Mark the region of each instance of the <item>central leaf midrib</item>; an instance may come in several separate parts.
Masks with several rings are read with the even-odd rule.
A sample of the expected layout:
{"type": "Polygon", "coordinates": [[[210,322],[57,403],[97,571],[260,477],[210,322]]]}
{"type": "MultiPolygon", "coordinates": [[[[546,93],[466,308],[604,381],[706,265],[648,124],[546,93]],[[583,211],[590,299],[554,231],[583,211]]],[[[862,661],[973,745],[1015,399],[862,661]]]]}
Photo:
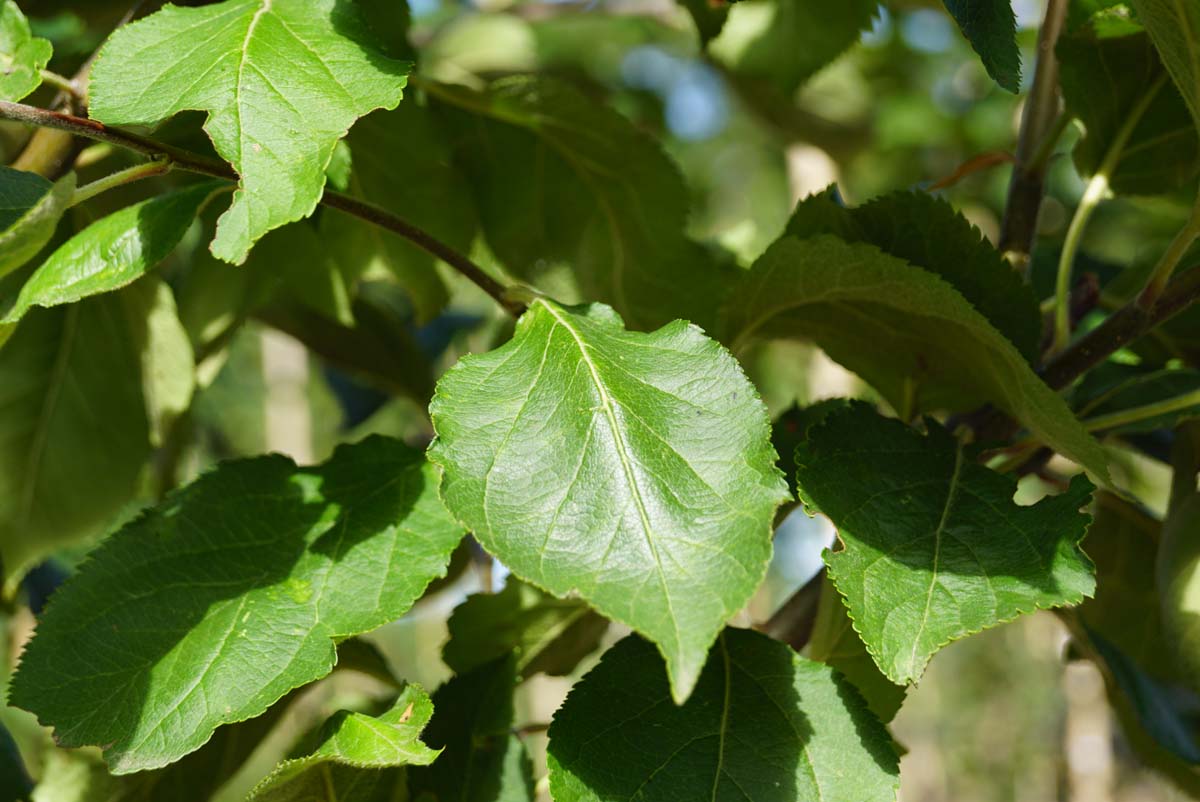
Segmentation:
{"type": "Polygon", "coordinates": [[[557,325],[561,325],[571,336],[579,350],[581,358],[587,366],[600,399],[603,410],[612,432],[615,446],[630,491],[637,507],[645,538],[654,560],[672,626],[676,634],[676,648],[678,648],[679,629],[661,559],[654,541],[654,535],[644,500],[634,474],[633,467],[615,411],[613,402],[579,333],[564,316],[555,309],[552,303],[539,299],[538,303],[549,312],[557,325]]]}
{"type": "Polygon", "coordinates": [[[934,532],[934,549],[932,565],[932,573],[926,598],[925,605],[917,632],[914,638],[909,660],[909,670],[912,670],[921,638],[924,633],[932,603],[932,598],[937,582],[942,537],[957,493],[961,471],[964,462],[962,445],[958,444],[955,453],[955,463],[950,480],[945,503],[937,526],[934,532]]]}

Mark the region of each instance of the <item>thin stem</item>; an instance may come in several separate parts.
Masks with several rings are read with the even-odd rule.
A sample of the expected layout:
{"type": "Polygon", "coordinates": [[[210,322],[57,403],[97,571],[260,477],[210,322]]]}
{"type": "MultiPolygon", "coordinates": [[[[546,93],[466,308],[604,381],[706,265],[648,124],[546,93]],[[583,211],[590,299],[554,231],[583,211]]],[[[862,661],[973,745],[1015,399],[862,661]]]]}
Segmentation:
{"type": "Polygon", "coordinates": [[[1025,104],[1005,213],[997,246],[1021,274],[1027,273],[1042,200],[1047,160],[1036,157],[1059,115],[1058,62],[1054,49],[1066,19],[1068,0],[1049,0],[1038,43],[1038,56],[1032,88],[1025,104]]]}
{"type": "MultiPolygon", "coordinates": [[[[46,110],[18,103],[0,101],[0,118],[38,127],[58,130],[86,138],[111,144],[159,160],[169,160],[173,168],[218,178],[238,180],[239,176],[228,163],[185,150],[91,120],[60,112],[46,110]]],[[[327,190],[321,199],[321,203],[398,234],[457,270],[478,286],[514,317],[523,313],[525,305],[509,295],[507,289],[469,258],[429,234],[392,213],[368,202],[327,190]]]]}
{"type": "Polygon", "coordinates": [[[1151,308],[1162,293],[1167,283],[1191,246],[1200,236],[1200,197],[1198,197],[1191,210],[1188,221],[1176,236],[1156,266],[1138,298],[1138,304],[1144,308],[1151,308]]]}
{"type": "Polygon", "coordinates": [[[1085,428],[1090,432],[1097,432],[1147,420],[1188,409],[1192,407],[1200,406],[1200,390],[1195,391],[1161,401],[1090,418],[1083,421],[1085,428]]]}
{"type": "Polygon", "coordinates": [[[1168,518],[1197,490],[1197,476],[1200,471],[1200,420],[1187,420],[1176,426],[1171,454],[1172,478],[1168,509],[1168,518]]]}
{"type": "Polygon", "coordinates": [[[129,167],[77,188],[70,203],[71,207],[81,204],[102,193],[117,187],[147,178],[166,174],[171,168],[170,160],[158,159],[129,167]]]}
{"type": "Polygon", "coordinates": [[[77,86],[71,79],[49,70],[43,69],[40,74],[43,82],[52,86],[74,97],[79,98],[81,94],[77,86]]]}
{"type": "Polygon", "coordinates": [[[1148,108],[1164,85],[1166,75],[1159,78],[1138,101],[1124,121],[1111,142],[1100,165],[1088,183],[1068,229],[1059,261],[1055,297],[1054,334],[1051,347],[1051,353],[1061,352],[1069,342],[1071,330],[1070,309],[1070,296],[1072,269],[1086,227],[1096,209],[1108,193],[1111,178],[1118,166],[1131,136],[1148,108]]]}

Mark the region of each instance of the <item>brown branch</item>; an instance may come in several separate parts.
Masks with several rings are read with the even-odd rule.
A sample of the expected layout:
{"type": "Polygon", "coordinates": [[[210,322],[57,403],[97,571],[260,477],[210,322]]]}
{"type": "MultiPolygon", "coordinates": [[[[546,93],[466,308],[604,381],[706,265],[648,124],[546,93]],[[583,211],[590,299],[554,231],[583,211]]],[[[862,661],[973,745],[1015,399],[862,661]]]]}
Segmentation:
{"type": "Polygon", "coordinates": [[[822,568],[817,574],[801,587],[765,622],[756,628],[767,635],[790,645],[797,652],[804,647],[811,637],[815,624],[826,570],[822,568]]]}
{"type": "MultiPolygon", "coordinates": [[[[150,158],[168,158],[174,168],[212,177],[238,181],[238,174],[228,163],[182,149],[130,132],[108,126],[96,121],[61,112],[47,110],[19,103],[0,101],[0,118],[46,129],[51,129],[124,148],[150,158]]],[[[504,287],[472,260],[428,233],[390,212],[372,204],[340,193],[326,191],[321,198],[321,203],[397,234],[449,265],[477,285],[507,311],[515,316],[522,314],[525,308],[524,304],[510,297],[504,287]]]]}
{"type": "Polygon", "coordinates": [[[1045,19],[1039,34],[1037,63],[1032,87],[1025,105],[1005,212],[998,243],[999,249],[1014,259],[1015,266],[1023,273],[1027,272],[1043,196],[1047,159],[1039,157],[1047,137],[1056,131],[1056,120],[1059,115],[1059,68],[1054,49],[1065,21],[1068,0],[1049,0],[1045,19]]]}

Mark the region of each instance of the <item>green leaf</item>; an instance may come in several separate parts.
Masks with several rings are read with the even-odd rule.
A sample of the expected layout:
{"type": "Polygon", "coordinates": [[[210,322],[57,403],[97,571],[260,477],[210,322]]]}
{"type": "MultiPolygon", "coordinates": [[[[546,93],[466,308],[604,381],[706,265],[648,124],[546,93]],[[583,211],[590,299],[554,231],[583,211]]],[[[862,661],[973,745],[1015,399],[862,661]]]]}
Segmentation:
{"type": "Polygon", "coordinates": [[[76,184],[75,174],[71,173],[53,184],[34,174],[0,166],[0,277],[6,275],[34,257],[49,241],[73,197],[76,184]]]}
{"type": "Polygon", "coordinates": [[[29,778],[17,746],[6,728],[0,725],[0,802],[25,802],[28,798],[28,793],[31,787],[29,778]]]}
{"type": "Polygon", "coordinates": [[[32,36],[27,19],[13,0],[5,0],[0,7],[0,100],[13,102],[21,100],[38,88],[42,82],[41,72],[47,65],[53,53],[53,47],[48,40],[32,36]]]}
{"type": "Polygon", "coordinates": [[[636,329],[654,328],[679,317],[710,329],[714,311],[731,274],[684,234],[688,215],[688,191],[679,171],[658,145],[624,117],[561,81],[543,78],[510,78],[493,83],[484,94],[458,87],[436,86],[435,97],[471,113],[446,114],[447,125],[454,138],[456,157],[474,190],[487,244],[510,272],[568,303],[599,301],[612,305],[636,329]]]}
{"type": "Polygon", "coordinates": [[[902,191],[881,196],[861,206],[847,209],[838,202],[834,187],[804,199],[796,206],[785,233],[803,239],[829,233],[849,242],[873,245],[886,253],[940,276],[963,295],[997,330],[1007,337],[1031,363],[1039,354],[1043,320],[1035,294],[1012,267],[969,221],[943,200],[927,193],[902,191]]]}
{"type": "Polygon", "coordinates": [[[722,33],[710,45],[710,51],[739,74],[769,82],[789,94],[856,43],[863,32],[870,28],[878,6],[877,0],[844,0],[835,4],[824,3],[813,0],[744,0],[730,7],[722,33]]]}
{"type": "Polygon", "coordinates": [[[0,322],[15,323],[33,306],[50,307],[73,302],[126,286],[154,268],[170,254],[182,239],[203,203],[220,185],[210,181],[135,204],[93,223],[56,250],[26,281],[14,305],[0,322]]]}
{"type": "Polygon", "coordinates": [[[855,627],[878,666],[895,683],[909,683],[918,680],[930,657],[945,644],[1037,609],[1076,604],[1095,590],[1092,566],[1078,545],[1091,518],[1079,510],[1088,503],[1093,487],[1084,477],[1076,477],[1066,492],[1025,508],[1014,504],[1015,480],[979,465],[949,433],[930,420],[924,437],[897,420],[880,417],[867,404],[858,403],[828,415],[796,450],[797,479],[805,506],[828,516],[837,528],[842,550],[825,554],[830,578],[844,597],[855,627]]]}
{"type": "Polygon", "coordinates": [[[0,353],[0,511],[0,551],[9,584],[20,577],[33,560],[73,541],[100,533],[132,499],[138,487],[138,477],[152,450],[151,418],[166,419],[180,406],[191,365],[190,349],[181,347],[179,323],[171,320],[170,292],[154,281],[142,281],[124,290],[52,310],[31,311],[0,353]]]}
{"type": "Polygon", "coordinates": [[[813,630],[808,643],[806,656],[840,671],[861,693],[871,711],[884,723],[892,721],[905,699],[907,688],[892,682],[882,674],[853,625],[844,603],[833,584],[826,578],[822,584],[821,594],[813,630]]]}
{"type": "Polygon", "coordinates": [[[319,229],[305,221],[287,226],[264,237],[248,258],[245,267],[253,276],[250,280],[251,306],[264,303],[277,293],[287,296],[328,319],[346,325],[353,324],[350,283],[339,262],[329,250],[319,229]]]}
{"type": "Polygon", "coordinates": [[[187,333],[179,319],[172,292],[166,284],[149,280],[140,289],[146,296],[145,304],[139,312],[138,318],[129,322],[131,327],[142,326],[140,357],[142,372],[142,386],[151,444],[156,447],[163,446],[175,421],[189,409],[196,386],[195,356],[187,333]]]}
{"type": "Polygon", "coordinates": [[[720,636],[690,701],[675,707],[651,645],[632,635],[606,652],[597,666],[577,683],[556,715],[549,731],[550,787],[555,802],[705,800],[717,802],[818,802],[822,800],[854,800],[858,802],[893,802],[898,792],[898,760],[893,742],[853,688],[831,668],[797,656],[788,646],[748,630],[728,629],[720,636]]]}
{"type": "Polygon", "coordinates": [[[449,638],[442,651],[443,661],[458,675],[515,651],[517,672],[523,678],[541,672],[557,676],[569,674],[585,656],[596,650],[609,623],[578,599],[557,599],[532,586],[511,578],[501,592],[493,594],[485,593],[473,595],[455,609],[448,622],[449,638]]]}
{"type": "Polygon", "coordinates": [[[110,125],[156,125],[184,110],[208,111],[205,128],[217,150],[242,177],[231,208],[221,217],[211,249],[218,258],[240,264],[256,241],[268,231],[311,215],[321,197],[334,148],[357,118],[376,108],[393,108],[399,103],[411,64],[388,58],[355,3],[332,0],[230,0],[201,8],[166,7],[155,14],[118,29],[103,48],[91,74],[90,113],[96,119],[110,125]]]}
{"type": "Polygon", "coordinates": [[[373,800],[377,797],[365,791],[383,781],[386,793],[379,796],[380,802],[393,799],[390,789],[400,780],[389,770],[411,765],[429,765],[438,755],[438,751],[428,748],[419,737],[433,713],[433,706],[428,696],[418,687],[409,685],[404,688],[394,706],[378,717],[347,711],[338,712],[326,725],[317,747],[310,754],[283,762],[255,787],[247,802],[309,802],[313,800],[373,800]]]}
{"type": "Polygon", "coordinates": [[[1060,82],[1067,109],[1083,123],[1085,132],[1074,149],[1074,162],[1083,175],[1095,175],[1120,132],[1149,90],[1157,93],[1136,124],[1108,181],[1114,192],[1121,194],[1158,194],[1183,188],[1200,172],[1200,137],[1187,107],[1177,92],[1157,83],[1165,78],[1165,70],[1151,41],[1144,32],[1117,36],[1102,36],[1093,25],[1059,39],[1060,82]]]}
{"type": "Polygon", "coordinates": [[[1159,51],[1163,62],[1191,111],[1196,126],[1200,131],[1200,6],[1191,0],[1129,0],[1159,51]]]}
{"type": "Polygon", "coordinates": [[[460,802],[533,802],[535,797],[531,762],[521,739],[513,733],[514,716],[513,691],[516,681],[514,657],[507,657],[487,664],[450,680],[433,695],[435,714],[426,734],[426,741],[433,747],[443,750],[437,761],[427,767],[414,768],[409,773],[410,797],[419,802],[434,800],[456,800],[460,802]]]}
{"type": "Polygon", "coordinates": [[[1110,493],[1098,493],[1094,519],[1082,546],[1096,566],[1096,591],[1094,597],[1085,601],[1078,609],[1079,617],[1092,633],[1099,635],[1135,662],[1150,669],[1160,679],[1174,679],[1172,667],[1173,656],[1163,633],[1161,612],[1155,578],[1155,560],[1158,551],[1161,523],[1140,509],[1110,493]]]}
{"type": "Polygon", "coordinates": [[[611,308],[598,304],[570,309],[537,298],[519,321],[512,341],[491,353],[467,357],[442,377],[430,409],[436,435],[429,458],[443,468],[442,496],[486,548],[520,577],[561,597],[575,590],[605,616],[624,622],[656,643],[666,659],[676,700],[686,699],[725,620],[744,605],[763,577],[770,554],[773,512],[788,497],[770,442],[766,410],[732,356],[694,327],[679,321],[650,334],[628,332],[611,308]]]}
{"type": "MultiPolygon", "coordinates": [[[[1157,586],[1160,592],[1163,632],[1175,658],[1175,664],[1191,687],[1200,691],[1200,680],[1197,673],[1200,668],[1200,492],[1194,491],[1180,500],[1169,516],[1162,530],[1162,538],[1156,562],[1157,586]]],[[[1200,752],[1194,761],[1200,763],[1200,752]]]]}
{"type": "Polygon", "coordinates": [[[163,766],[203,745],[219,725],[257,716],[288,691],[326,675],[334,665],[334,641],[376,628],[406,612],[432,578],[441,574],[462,533],[437,500],[433,470],[418,453],[397,442],[377,437],[341,449],[323,466],[302,469],[279,455],[227,463],[179,491],[107,540],[76,575],[56,593],[25,653],[11,691],[11,702],[35,712],[65,746],[103,744],[111,770],[119,774],[163,766]]]}
{"type": "Polygon", "coordinates": [[[979,55],[989,75],[1003,88],[1015,94],[1020,89],[1021,64],[1020,52],[1016,38],[1016,18],[1009,0],[942,0],[973,48],[979,55]]]}
{"type": "MultiPolygon", "coordinates": [[[[372,113],[353,128],[348,139],[354,154],[354,166],[349,185],[350,193],[384,207],[461,252],[469,252],[477,230],[476,214],[468,185],[451,162],[450,146],[437,129],[427,109],[409,97],[394,111],[372,113]]],[[[332,209],[322,217],[321,232],[328,238],[330,253],[354,275],[362,275],[379,267],[393,274],[410,295],[419,320],[425,322],[435,317],[449,299],[446,288],[435,267],[436,259],[402,238],[332,209]]]]}
{"type": "Polygon", "coordinates": [[[801,241],[787,236],[766,251],[731,295],[725,307],[726,331],[735,353],[756,337],[807,338],[816,342],[829,356],[871,383],[896,409],[967,409],[988,400],[1014,417],[1044,442],[1084,466],[1091,474],[1107,482],[1107,459],[1102,449],[1071,413],[1065,402],[1037,377],[1019,351],[955,290],[938,277],[864,244],[849,244],[830,235],[801,241]]]}

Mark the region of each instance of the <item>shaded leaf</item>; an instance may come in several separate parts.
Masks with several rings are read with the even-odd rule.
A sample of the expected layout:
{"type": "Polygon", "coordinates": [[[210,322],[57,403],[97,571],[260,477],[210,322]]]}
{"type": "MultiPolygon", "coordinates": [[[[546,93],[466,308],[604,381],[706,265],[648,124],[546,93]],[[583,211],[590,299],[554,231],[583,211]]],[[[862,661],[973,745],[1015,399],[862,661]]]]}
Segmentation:
{"type": "Polygon", "coordinates": [[[636,329],[654,328],[679,316],[707,328],[730,274],[684,233],[688,215],[688,192],[680,173],[656,141],[639,131],[624,117],[560,81],[543,78],[510,78],[493,83],[484,94],[449,86],[437,87],[436,98],[467,111],[444,115],[454,137],[456,157],[475,192],[482,227],[490,248],[510,272],[568,303],[595,301],[609,303],[636,329]]]}
{"type": "Polygon", "coordinates": [[[695,23],[701,47],[706,46],[711,40],[719,35],[726,21],[729,11],[729,5],[722,0],[680,0],[681,5],[685,7],[695,23]]]}
{"type": "Polygon", "coordinates": [[[48,40],[32,36],[27,19],[13,0],[5,0],[0,6],[0,100],[13,102],[21,100],[40,86],[42,79],[41,72],[47,65],[53,53],[53,47],[48,40]]]}
{"type": "Polygon", "coordinates": [[[881,417],[864,403],[828,415],[796,450],[797,479],[805,506],[828,516],[837,528],[842,550],[825,554],[830,578],[844,598],[855,627],[881,671],[896,683],[915,682],[932,655],[950,642],[1038,609],[1079,603],[1095,589],[1092,566],[1078,545],[1091,519],[1079,509],[1088,503],[1093,486],[1083,477],[1075,477],[1067,492],[1024,508],[1013,503],[1016,480],[976,464],[952,436],[931,420],[924,437],[897,420],[881,417]]]}
{"type": "Polygon", "coordinates": [[[684,706],[675,706],[651,645],[632,635],[606,652],[598,665],[577,683],[556,715],[549,731],[550,788],[556,802],[705,799],[717,802],[817,802],[821,800],[854,800],[858,802],[893,802],[898,790],[898,760],[893,742],[851,685],[831,668],[798,656],[786,645],[749,630],[726,629],[719,638],[694,693],[684,706]]]}
{"type": "Polygon", "coordinates": [[[211,252],[223,260],[241,264],[254,243],[268,231],[310,215],[321,197],[334,148],[357,118],[377,108],[394,108],[399,102],[411,64],[391,59],[368,26],[358,4],[336,0],[229,0],[200,8],[168,7],[117,30],[104,46],[91,74],[89,110],[93,118],[110,125],[156,125],[187,109],[208,112],[205,128],[218,152],[242,177],[232,205],[220,219],[211,252]]]}
{"type": "Polygon", "coordinates": [[[881,196],[859,207],[847,208],[839,204],[834,187],[800,201],[790,219],[785,233],[804,239],[830,233],[848,242],[871,244],[886,253],[940,276],[963,295],[1000,333],[1006,336],[1031,363],[1038,356],[1043,323],[1036,296],[1017,272],[968,220],[941,198],[922,192],[897,192],[881,196]]]}
{"type": "Polygon", "coordinates": [[[693,326],[678,321],[650,334],[628,332],[611,308],[597,304],[571,309],[537,298],[519,321],[512,341],[491,353],[467,357],[442,377],[430,410],[437,437],[428,454],[443,469],[442,494],[447,504],[485,546],[518,576],[559,596],[575,591],[602,613],[631,626],[657,643],[667,661],[676,700],[686,699],[725,619],[742,607],[762,579],[771,550],[773,510],[788,497],[770,442],[766,410],[732,357],[693,326]]]}
{"type": "Polygon", "coordinates": [[[948,11],[954,18],[972,47],[979,55],[989,75],[1004,89],[1016,94],[1020,87],[1021,65],[1020,51],[1016,39],[1016,19],[1010,0],[943,0],[948,11]]]}
{"type": "Polygon", "coordinates": [[[248,798],[248,802],[307,802],[311,800],[354,800],[386,802],[394,799],[393,788],[402,780],[398,772],[388,770],[411,765],[429,765],[439,753],[427,747],[419,737],[433,713],[433,705],[423,690],[411,685],[404,688],[394,706],[378,717],[342,710],[327,722],[315,749],[307,755],[284,761],[256,786],[248,798]],[[382,793],[371,793],[377,787],[382,793]]]}
{"type": "Polygon", "coordinates": [[[24,802],[29,799],[28,794],[32,787],[16,744],[6,728],[0,725],[0,802],[24,802]]]}
{"type": "Polygon", "coordinates": [[[101,744],[114,774],[160,767],[202,746],[217,726],[259,715],[286,692],[328,674],[334,663],[334,641],[375,628],[407,611],[431,579],[441,574],[462,533],[437,500],[433,470],[418,453],[397,442],[378,437],[340,448],[326,465],[299,469],[287,457],[271,456],[227,463],[179,491],[108,539],[52,600],[14,678],[10,701],[38,714],[64,745],[101,744]]]}
{"type": "Polygon", "coordinates": [[[484,665],[450,680],[435,692],[433,701],[435,713],[425,739],[431,746],[444,750],[432,766],[410,770],[409,795],[419,802],[532,802],[534,794],[531,762],[522,741],[513,732],[513,691],[516,681],[515,658],[507,657],[484,665]]]}
{"type": "Polygon", "coordinates": [[[1091,474],[1107,481],[1107,459],[1099,445],[1073,416],[1064,401],[1036,376],[1025,359],[964,297],[938,277],[864,244],[850,244],[829,235],[801,241],[788,236],[773,245],[755,264],[726,302],[724,330],[736,353],[754,337],[811,338],[835,360],[865,378],[897,409],[931,410],[940,408],[967,409],[987,400],[1009,413],[1047,444],[1084,466],[1091,474]]]}
{"type": "Polygon", "coordinates": [[[890,722],[895,716],[905,699],[907,688],[894,683],[882,674],[853,625],[842,598],[827,577],[822,583],[820,600],[812,633],[806,648],[806,656],[840,671],[861,693],[871,711],[883,722],[890,722]]]}
{"type": "MultiPolygon", "coordinates": [[[[469,252],[477,229],[476,214],[468,185],[451,162],[450,149],[425,108],[409,97],[394,111],[372,113],[355,126],[347,139],[354,153],[354,167],[348,187],[351,193],[387,209],[461,252],[469,252]]],[[[354,275],[361,275],[379,267],[391,273],[410,294],[417,317],[422,323],[432,319],[448,301],[447,289],[438,274],[435,259],[401,237],[332,209],[322,217],[321,232],[328,238],[330,253],[354,275]]]]}
{"type": "MultiPolygon", "coordinates": [[[[1157,582],[1161,597],[1163,634],[1175,658],[1176,665],[1185,681],[1195,690],[1200,691],[1198,672],[1200,668],[1200,492],[1193,492],[1181,500],[1165,522],[1156,562],[1157,582]]],[[[1200,749],[1192,761],[1200,764],[1200,749]]]]}
{"type": "Polygon", "coordinates": [[[1096,567],[1096,589],[1094,597],[1085,601],[1078,609],[1078,616],[1091,632],[1099,635],[1133,661],[1148,668],[1160,679],[1173,679],[1172,663],[1173,658],[1163,633],[1161,612],[1155,577],[1155,564],[1160,535],[1161,523],[1142,510],[1110,493],[1098,493],[1096,501],[1094,522],[1089,528],[1083,547],[1096,567]]]}
{"type": "Polygon", "coordinates": [[[541,672],[559,676],[569,674],[583,658],[595,650],[608,626],[607,620],[593,612],[584,602],[574,599],[559,599],[510,577],[504,589],[494,594],[483,593],[473,595],[455,609],[448,622],[449,638],[442,651],[443,662],[459,675],[513,652],[516,656],[516,670],[522,678],[541,672]]]}
{"type": "Polygon", "coordinates": [[[76,183],[75,174],[71,173],[53,184],[34,174],[0,166],[0,278],[33,258],[49,241],[73,197],[76,183]]]}
{"type": "Polygon", "coordinates": [[[155,281],[143,281],[123,290],[56,309],[31,311],[0,353],[0,547],[8,583],[18,579],[33,560],[75,540],[100,533],[134,497],[142,468],[152,451],[151,420],[162,421],[178,408],[187,392],[191,357],[173,315],[170,293],[155,281]]]}
{"type": "Polygon", "coordinates": [[[1177,88],[1190,109],[1196,126],[1200,130],[1200,6],[1191,0],[1129,0],[1140,20],[1144,24],[1177,88]]]}
{"type": "Polygon", "coordinates": [[[744,0],[731,6],[722,33],[709,45],[712,53],[739,74],[770,82],[789,94],[852,46],[871,25],[878,6],[877,0],[847,0],[834,4],[805,0],[744,0]]]}
{"type": "Polygon", "coordinates": [[[15,303],[0,322],[15,323],[33,306],[51,307],[124,287],[154,268],[174,250],[191,224],[201,205],[221,184],[207,182],[143,201],[107,216],[90,225],[52,253],[26,281],[15,303]]]}
{"type": "Polygon", "coordinates": [[[1060,81],[1067,109],[1083,123],[1085,132],[1074,149],[1074,161],[1082,175],[1095,175],[1120,132],[1148,91],[1157,93],[1134,128],[1108,181],[1114,193],[1153,194],[1176,190],[1188,184],[1200,170],[1200,135],[1184,101],[1170,86],[1157,83],[1165,78],[1165,70],[1153,45],[1145,32],[1114,36],[1101,36],[1093,25],[1060,39],[1057,48],[1060,65],[1060,81]]]}

